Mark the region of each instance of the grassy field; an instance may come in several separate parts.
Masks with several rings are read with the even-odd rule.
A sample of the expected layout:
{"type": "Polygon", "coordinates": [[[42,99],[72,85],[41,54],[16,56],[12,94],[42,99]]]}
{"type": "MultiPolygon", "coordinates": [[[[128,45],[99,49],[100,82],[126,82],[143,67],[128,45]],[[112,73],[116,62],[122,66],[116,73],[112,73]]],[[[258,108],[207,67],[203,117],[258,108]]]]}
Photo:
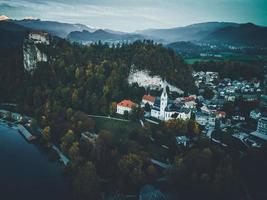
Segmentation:
{"type": "MultiPolygon", "coordinates": [[[[100,131],[101,130],[108,130],[118,138],[127,140],[129,139],[129,135],[134,129],[139,128],[141,127],[140,123],[129,121],[119,121],[112,119],[108,119],[102,118],[92,117],[96,123],[96,132],[100,131]]],[[[159,145],[151,142],[149,142],[144,146],[143,146],[145,151],[149,152],[151,158],[157,159],[161,161],[165,162],[169,152],[165,149],[159,145]]]]}
{"type": "Polygon", "coordinates": [[[222,58],[203,58],[189,58],[185,59],[185,62],[190,65],[196,63],[194,62],[199,62],[216,61],[230,60],[237,61],[242,61],[246,62],[247,61],[251,61],[260,60],[267,61],[267,56],[255,55],[245,55],[239,54],[241,55],[236,54],[226,53],[222,53],[222,58]]]}
{"type": "Polygon", "coordinates": [[[128,137],[132,130],[133,130],[136,128],[140,128],[141,126],[139,123],[130,121],[118,121],[113,119],[97,118],[93,118],[96,123],[96,132],[100,131],[101,130],[107,130],[114,134],[114,135],[119,137],[122,138],[128,137]]]}

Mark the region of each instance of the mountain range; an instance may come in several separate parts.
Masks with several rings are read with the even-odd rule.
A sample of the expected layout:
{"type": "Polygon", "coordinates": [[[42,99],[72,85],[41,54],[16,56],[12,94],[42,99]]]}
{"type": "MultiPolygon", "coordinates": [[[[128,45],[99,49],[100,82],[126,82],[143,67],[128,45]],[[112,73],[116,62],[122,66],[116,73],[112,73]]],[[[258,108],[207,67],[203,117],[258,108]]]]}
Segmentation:
{"type": "Polygon", "coordinates": [[[115,32],[110,32],[100,29],[93,32],[85,31],[87,30],[79,31],[75,31],[68,34],[67,39],[71,41],[83,43],[90,42],[94,42],[103,41],[111,43],[122,42],[132,42],[138,40],[144,40],[145,38],[141,35],[137,34],[119,33],[119,34],[115,32]]]}
{"type": "Polygon", "coordinates": [[[186,26],[167,29],[150,29],[138,31],[131,33],[127,33],[106,29],[95,29],[82,24],[76,24],[64,23],[53,21],[31,20],[13,20],[9,19],[7,20],[0,21],[0,40],[6,43],[10,40],[12,44],[18,42],[27,30],[41,30],[49,33],[52,35],[67,39],[74,42],[87,43],[101,41],[110,43],[125,42],[132,42],[136,40],[150,39],[160,43],[167,44],[183,41],[198,42],[205,42],[217,44],[218,43],[241,46],[249,46],[254,45],[267,46],[267,42],[266,38],[267,32],[267,27],[258,26],[252,23],[242,24],[227,22],[211,22],[194,24],[186,26]],[[18,34],[18,38],[14,37],[18,34]]]}

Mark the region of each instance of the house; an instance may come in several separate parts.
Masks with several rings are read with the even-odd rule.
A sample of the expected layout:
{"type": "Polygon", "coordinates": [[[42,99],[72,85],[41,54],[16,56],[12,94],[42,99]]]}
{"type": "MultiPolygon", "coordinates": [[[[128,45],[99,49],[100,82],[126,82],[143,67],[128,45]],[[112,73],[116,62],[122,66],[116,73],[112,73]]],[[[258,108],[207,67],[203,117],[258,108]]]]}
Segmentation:
{"type": "Polygon", "coordinates": [[[184,103],[186,108],[192,109],[196,108],[197,103],[195,102],[196,98],[196,96],[191,96],[187,97],[184,97],[184,103]]]}
{"type": "Polygon", "coordinates": [[[250,114],[250,118],[257,120],[261,117],[261,111],[260,113],[259,109],[255,109],[251,111],[250,114]]]}
{"type": "Polygon", "coordinates": [[[122,115],[123,115],[127,112],[130,113],[132,111],[133,107],[137,106],[138,105],[130,100],[125,100],[121,101],[121,102],[117,104],[117,109],[116,113],[122,115]]]}
{"type": "Polygon", "coordinates": [[[97,134],[86,131],[86,132],[81,133],[81,139],[80,137],[81,141],[88,141],[94,145],[95,144],[98,137],[98,135],[97,134]]]}
{"type": "Polygon", "coordinates": [[[49,45],[50,41],[49,43],[49,37],[48,33],[40,31],[33,31],[31,32],[30,32],[28,36],[29,40],[31,40],[36,44],[44,44],[49,45]]]}
{"type": "Polygon", "coordinates": [[[166,200],[167,198],[162,192],[154,187],[155,186],[149,185],[144,185],[140,190],[139,198],[137,199],[142,200],[166,200]]]}
{"type": "Polygon", "coordinates": [[[184,136],[177,136],[176,139],[176,144],[179,145],[183,145],[185,148],[187,146],[190,140],[188,137],[184,136]]]}
{"type": "Polygon", "coordinates": [[[257,129],[256,131],[251,133],[253,135],[264,140],[267,140],[267,118],[265,117],[261,117],[263,118],[260,118],[258,122],[257,129]]]}
{"type": "Polygon", "coordinates": [[[191,115],[191,110],[187,108],[180,102],[181,103],[176,103],[168,98],[168,95],[166,91],[166,87],[164,87],[162,92],[161,97],[156,97],[156,98],[151,110],[151,117],[157,118],[157,119],[166,121],[167,120],[180,118],[179,119],[187,120],[185,119],[190,119],[191,115]]]}
{"type": "Polygon", "coordinates": [[[148,103],[150,106],[154,106],[153,105],[155,101],[156,97],[149,95],[144,95],[142,99],[142,106],[144,106],[148,103]]]}
{"type": "Polygon", "coordinates": [[[226,112],[222,111],[217,111],[215,112],[216,118],[225,118],[226,116],[226,112]]]}

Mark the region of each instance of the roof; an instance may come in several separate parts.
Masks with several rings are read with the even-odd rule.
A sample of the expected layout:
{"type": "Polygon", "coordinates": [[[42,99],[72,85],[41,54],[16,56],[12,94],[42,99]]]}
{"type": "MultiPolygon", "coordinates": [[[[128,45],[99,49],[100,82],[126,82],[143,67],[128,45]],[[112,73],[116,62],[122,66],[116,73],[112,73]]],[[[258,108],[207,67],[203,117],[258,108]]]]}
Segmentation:
{"type": "Polygon", "coordinates": [[[117,106],[119,106],[131,108],[135,106],[136,106],[136,104],[130,100],[124,100],[117,104],[117,106]]]}
{"type": "Polygon", "coordinates": [[[190,141],[188,137],[186,136],[176,136],[176,141],[177,143],[181,143],[182,141],[182,143],[185,142],[190,141]]]}
{"type": "Polygon", "coordinates": [[[216,111],[215,114],[218,115],[222,116],[226,116],[226,112],[222,111],[216,111]]]}
{"type": "Polygon", "coordinates": [[[187,96],[189,97],[184,97],[184,101],[187,102],[193,101],[197,99],[193,96],[187,96]]]}
{"type": "Polygon", "coordinates": [[[48,34],[47,32],[37,30],[33,30],[28,33],[30,34],[35,34],[45,36],[49,35],[48,34]]]}
{"type": "Polygon", "coordinates": [[[154,104],[156,97],[149,95],[144,95],[142,99],[148,101],[153,102],[154,104]]]}

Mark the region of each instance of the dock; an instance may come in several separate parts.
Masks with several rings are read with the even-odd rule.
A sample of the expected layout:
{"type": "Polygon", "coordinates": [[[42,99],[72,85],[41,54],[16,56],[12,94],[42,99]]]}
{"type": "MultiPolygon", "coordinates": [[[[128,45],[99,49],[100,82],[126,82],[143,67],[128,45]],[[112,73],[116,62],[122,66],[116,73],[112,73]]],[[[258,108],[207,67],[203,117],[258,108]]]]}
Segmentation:
{"type": "Polygon", "coordinates": [[[36,139],[36,137],[29,132],[25,127],[20,124],[18,124],[12,128],[19,130],[18,131],[19,133],[29,141],[32,141],[36,139]]]}
{"type": "Polygon", "coordinates": [[[69,162],[69,160],[58,148],[54,145],[52,145],[52,148],[56,151],[60,158],[60,162],[61,160],[65,166],[67,166],[69,162]]]}

